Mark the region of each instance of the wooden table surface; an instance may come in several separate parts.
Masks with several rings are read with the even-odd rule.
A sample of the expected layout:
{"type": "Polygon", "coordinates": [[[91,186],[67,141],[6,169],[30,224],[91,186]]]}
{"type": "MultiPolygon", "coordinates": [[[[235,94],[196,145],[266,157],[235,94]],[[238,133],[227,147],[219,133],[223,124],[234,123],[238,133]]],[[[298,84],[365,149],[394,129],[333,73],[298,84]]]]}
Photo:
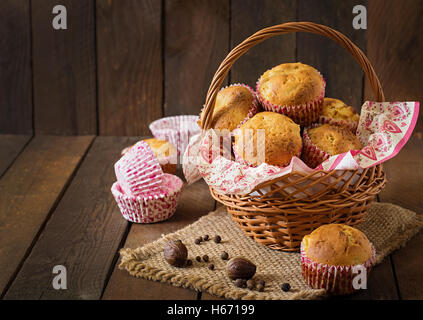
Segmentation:
{"type": "MultiPolygon", "coordinates": [[[[140,246],[193,222],[216,207],[205,183],[201,181],[184,188],[177,211],[170,220],[152,225],[132,224],[123,219],[110,191],[110,187],[115,180],[113,164],[119,157],[121,149],[136,141],[135,137],[53,136],[42,136],[0,135],[0,292],[3,299],[219,299],[208,294],[132,277],[128,273],[117,268],[120,248],[140,246]],[[64,265],[67,270],[67,290],[55,290],[52,285],[54,265],[64,265]]],[[[368,289],[344,299],[423,299],[423,232],[421,232],[403,248],[393,253],[374,269],[369,281],[368,289]]],[[[420,213],[423,205],[423,141],[421,132],[415,132],[400,154],[385,165],[389,181],[386,188],[380,195],[380,201],[392,202],[420,213]]]]}

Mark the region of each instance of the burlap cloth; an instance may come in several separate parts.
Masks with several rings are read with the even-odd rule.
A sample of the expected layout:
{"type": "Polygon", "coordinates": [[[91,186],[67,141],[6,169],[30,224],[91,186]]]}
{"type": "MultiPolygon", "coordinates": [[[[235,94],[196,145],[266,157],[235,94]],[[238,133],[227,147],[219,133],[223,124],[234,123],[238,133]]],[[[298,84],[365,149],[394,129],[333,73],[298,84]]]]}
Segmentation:
{"type": "MultiPolygon", "coordinates": [[[[189,288],[231,299],[316,299],[325,295],[324,290],[314,290],[309,288],[302,279],[299,253],[288,253],[270,249],[259,244],[247,237],[226,212],[226,208],[222,207],[204,216],[194,223],[176,232],[165,235],[160,239],[154,242],[135,249],[122,249],[120,268],[125,269],[134,276],[167,283],[177,286],[189,288]],[[257,272],[253,279],[262,279],[266,282],[265,290],[261,292],[238,288],[234,284],[227,276],[225,271],[226,261],[221,260],[220,256],[222,251],[228,252],[230,257],[241,256],[249,259],[257,265],[257,272]],[[188,249],[189,258],[193,260],[193,266],[182,268],[171,267],[163,258],[163,249],[167,241],[181,239],[188,249]],[[199,245],[194,244],[194,239],[207,234],[211,236],[218,235],[222,236],[222,243],[216,244],[212,239],[199,245]],[[210,263],[196,262],[195,256],[209,255],[210,263]],[[280,289],[280,285],[285,282],[290,283],[292,289],[288,292],[284,292],[280,289]],[[208,270],[209,263],[215,264],[215,270],[208,270]]],[[[411,211],[389,203],[374,203],[369,211],[365,222],[358,227],[365,233],[376,249],[376,264],[380,263],[388,254],[402,246],[423,227],[423,217],[411,211]]]]}

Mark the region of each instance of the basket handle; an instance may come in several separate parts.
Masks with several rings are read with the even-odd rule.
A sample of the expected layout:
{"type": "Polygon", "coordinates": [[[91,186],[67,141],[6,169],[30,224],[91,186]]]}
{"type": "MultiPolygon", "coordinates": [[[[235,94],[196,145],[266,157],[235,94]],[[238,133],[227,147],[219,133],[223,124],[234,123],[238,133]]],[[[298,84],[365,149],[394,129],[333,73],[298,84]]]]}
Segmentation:
{"type": "Polygon", "coordinates": [[[371,86],[374,95],[377,101],[385,101],[384,94],[379,80],[371,64],[365,55],[351,40],[341,33],[333,29],[326,26],[310,22],[291,22],[262,29],[245,40],[231,51],[226,57],[220,65],[213,78],[207,93],[204,111],[201,116],[201,127],[204,129],[210,129],[211,125],[214,106],[217,94],[232,65],[245,53],[251,48],[267,39],[279,35],[294,32],[307,32],[325,36],[335,41],[347,50],[358,62],[364,71],[371,86]]]}

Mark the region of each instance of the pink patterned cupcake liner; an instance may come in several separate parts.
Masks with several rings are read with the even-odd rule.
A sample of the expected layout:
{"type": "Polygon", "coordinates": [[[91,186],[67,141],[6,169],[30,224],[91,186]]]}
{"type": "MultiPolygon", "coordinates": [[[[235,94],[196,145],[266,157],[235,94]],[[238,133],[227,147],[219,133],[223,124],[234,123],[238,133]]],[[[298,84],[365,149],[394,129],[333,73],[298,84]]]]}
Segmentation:
{"type": "Polygon", "coordinates": [[[315,124],[308,128],[304,128],[303,135],[303,146],[301,158],[309,167],[313,169],[315,168],[330,157],[331,155],[322,150],[313,143],[310,138],[308,134],[308,129],[319,126],[315,124]]]}
{"type": "Polygon", "coordinates": [[[146,142],[142,141],[139,141],[124,154],[115,164],[115,173],[121,189],[127,194],[137,196],[147,191],[154,191],[159,187],[162,182],[163,172],[159,163],[153,152],[146,142]]]}
{"type": "Polygon", "coordinates": [[[364,267],[367,273],[367,280],[375,259],[375,250],[373,245],[371,245],[372,250],[372,254],[369,260],[360,265],[336,266],[314,262],[306,256],[302,243],[301,245],[301,259],[302,275],[307,285],[314,289],[325,289],[327,293],[335,295],[342,295],[351,294],[357,291],[353,285],[353,278],[358,275],[354,272],[360,266],[364,267]]]}
{"type": "Polygon", "coordinates": [[[176,176],[169,174],[164,174],[160,188],[154,192],[149,192],[145,193],[141,196],[136,196],[125,194],[118,181],[114,183],[111,189],[113,195],[124,218],[129,221],[136,223],[153,223],[166,220],[173,216],[176,209],[183,185],[182,180],[176,176]]]}
{"type": "Polygon", "coordinates": [[[162,118],[155,121],[150,124],[149,127],[151,131],[155,138],[169,141],[176,147],[178,151],[178,155],[183,154],[185,150],[189,143],[190,138],[195,135],[201,132],[201,130],[197,123],[198,119],[198,116],[192,115],[182,115],[180,116],[175,116],[162,118]]]}
{"type": "MultiPolygon", "coordinates": [[[[258,113],[260,109],[257,95],[256,93],[249,85],[241,83],[235,83],[227,86],[223,87],[219,90],[219,92],[229,87],[236,86],[241,86],[246,88],[249,90],[253,97],[252,105],[246,117],[238,124],[236,129],[234,131],[237,129],[248,120],[253,117],[256,113],[258,113]]],[[[203,111],[204,107],[204,105],[200,113],[200,118],[203,111]]]]}
{"type": "Polygon", "coordinates": [[[337,125],[348,128],[349,130],[355,134],[358,126],[358,122],[345,120],[341,119],[335,119],[324,116],[321,115],[318,120],[318,123],[323,124],[328,124],[337,125]]]}
{"type": "Polygon", "coordinates": [[[261,104],[265,110],[280,113],[290,117],[293,121],[302,126],[309,126],[318,119],[320,114],[321,114],[325,92],[326,82],[322,75],[323,88],[319,96],[315,99],[306,103],[299,105],[283,105],[285,106],[276,105],[272,103],[261,95],[259,90],[260,84],[260,78],[256,84],[256,90],[257,96],[261,104]]]}

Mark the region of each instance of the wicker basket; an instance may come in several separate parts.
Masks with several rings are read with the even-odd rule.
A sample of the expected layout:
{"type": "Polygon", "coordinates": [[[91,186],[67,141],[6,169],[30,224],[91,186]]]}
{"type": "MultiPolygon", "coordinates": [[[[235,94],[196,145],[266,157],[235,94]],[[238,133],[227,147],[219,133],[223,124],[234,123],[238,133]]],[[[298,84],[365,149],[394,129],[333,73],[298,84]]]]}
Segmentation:
{"type": "MultiPolygon", "coordinates": [[[[367,210],[376,196],[385,185],[386,180],[381,164],[364,170],[336,171],[316,171],[310,174],[294,172],[257,186],[249,195],[239,195],[221,194],[210,188],[212,196],[218,201],[226,206],[233,219],[244,231],[247,235],[256,241],[273,249],[288,251],[298,251],[303,237],[319,226],[330,223],[341,223],[349,225],[356,225],[364,220],[367,210]]],[[[294,32],[308,32],[328,37],[344,47],[358,62],[365,72],[377,101],[384,101],[384,95],[378,78],[373,68],[367,58],[360,49],[341,33],[326,26],[308,22],[292,22],[265,28],[252,35],[231,51],[221,64],[214,76],[207,94],[204,112],[201,119],[201,128],[210,129],[215,99],[225,77],[235,61],[251,48],[261,42],[274,36],[294,32]]]]}

